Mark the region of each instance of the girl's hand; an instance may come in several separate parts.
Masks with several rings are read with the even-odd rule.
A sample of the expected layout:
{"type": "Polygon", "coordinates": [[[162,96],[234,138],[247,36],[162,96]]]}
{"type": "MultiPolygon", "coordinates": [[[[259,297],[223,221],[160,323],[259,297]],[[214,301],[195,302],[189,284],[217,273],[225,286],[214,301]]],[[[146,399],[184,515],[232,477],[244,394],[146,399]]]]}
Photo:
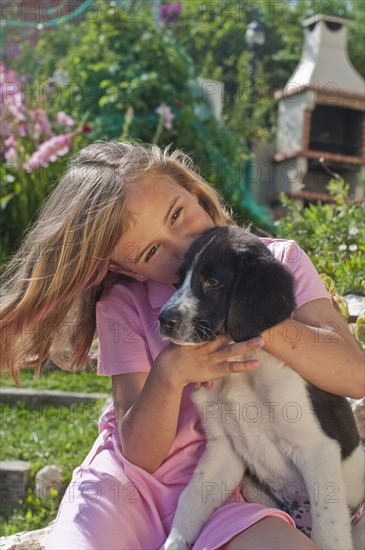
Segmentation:
{"type": "Polygon", "coordinates": [[[200,389],[201,386],[203,386],[207,389],[211,389],[214,383],[214,381],[218,379],[216,378],[213,380],[207,381],[200,383],[194,383],[194,389],[196,390],[200,389]]]}
{"type": "Polygon", "coordinates": [[[186,384],[193,383],[197,389],[203,383],[208,387],[212,386],[214,380],[222,377],[230,373],[242,372],[255,370],[259,365],[258,360],[231,360],[235,357],[260,348],[264,343],[263,337],[259,337],[248,341],[235,343],[228,334],[217,338],[214,341],[195,345],[180,345],[170,344],[159,354],[154,363],[154,367],[162,369],[165,374],[175,380],[178,385],[186,386],[186,384]]]}

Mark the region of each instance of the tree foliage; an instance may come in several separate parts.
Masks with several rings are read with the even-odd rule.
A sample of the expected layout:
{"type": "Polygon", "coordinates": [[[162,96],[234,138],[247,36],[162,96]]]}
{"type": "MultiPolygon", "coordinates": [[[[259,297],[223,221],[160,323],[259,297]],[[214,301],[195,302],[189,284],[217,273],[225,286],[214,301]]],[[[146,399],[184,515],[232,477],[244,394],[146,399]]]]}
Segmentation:
{"type": "Polygon", "coordinates": [[[269,2],[265,0],[246,2],[211,0],[202,3],[195,0],[183,0],[179,17],[158,26],[150,2],[135,0],[133,12],[123,11],[123,2],[100,1],[101,11],[96,19],[60,26],[57,30],[45,32],[35,49],[25,47],[16,61],[22,72],[27,68],[30,88],[37,82],[41,90],[46,90],[51,110],[64,110],[79,120],[87,113],[92,130],[89,140],[125,137],[149,142],[158,140],[159,145],[173,144],[191,154],[195,163],[212,184],[217,186],[242,222],[249,217],[262,227],[273,230],[265,218],[266,213],[251,203],[245,184],[249,154],[246,141],[271,141],[275,139],[277,106],[273,96],[274,91],[283,87],[293,72],[300,58],[303,44],[302,20],[319,13],[349,18],[349,52],[351,61],[361,73],[365,75],[364,50],[362,38],[364,19],[362,0],[296,0],[285,2],[269,2]],[[245,32],[250,21],[259,18],[265,27],[266,40],[258,54],[255,97],[250,101],[248,68],[250,56],[245,40],[245,32]],[[219,124],[213,117],[196,86],[196,76],[221,80],[225,83],[223,121],[219,124]],[[162,105],[168,105],[174,118],[172,130],[156,131],[161,121],[155,109],[162,105]]]}
{"type": "Polygon", "coordinates": [[[124,138],[146,142],[157,142],[162,146],[172,144],[173,148],[181,148],[192,156],[196,166],[207,180],[218,188],[228,203],[232,205],[237,218],[242,222],[249,220],[267,229],[271,227],[270,216],[265,209],[260,209],[247,195],[245,184],[246,165],[249,155],[246,143],[240,134],[226,124],[215,119],[197,84],[198,70],[184,46],[177,41],[169,28],[156,25],[148,3],[139,3],[140,8],[133,16],[120,10],[116,17],[116,8],[109,2],[103,0],[99,3],[104,7],[95,21],[84,21],[74,25],[47,32],[36,46],[37,67],[26,55],[18,62],[31,61],[27,71],[33,71],[31,86],[36,78],[42,88],[50,91],[48,95],[54,96],[54,109],[67,111],[78,121],[88,113],[88,122],[92,128],[90,140],[99,139],[124,138]],[[174,117],[172,129],[163,128],[163,132],[156,132],[160,121],[157,110],[162,105],[169,106],[174,117]]]}
{"type": "Polygon", "coordinates": [[[364,20],[364,4],[362,0],[338,0],[334,1],[320,0],[297,0],[293,2],[269,2],[265,0],[258,0],[254,2],[241,2],[213,0],[202,3],[191,0],[184,0],[181,16],[171,27],[171,31],[177,39],[186,49],[200,70],[202,76],[224,81],[225,86],[224,107],[225,117],[230,127],[239,132],[245,137],[259,141],[271,140],[275,136],[277,107],[273,95],[275,91],[283,88],[300,60],[303,43],[303,31],[302,22],[307,18],[320,13],[350,19],[348,44],[350,59],[358,71],[365,77],[365,50],[363,38],[364,20]],[[266,39],[258,54],[255,94],[251,105],[249,93],[249,62],[250,56],[245,39],[246,26],[254,19],[260,19],[264,27],[266,39]]]}

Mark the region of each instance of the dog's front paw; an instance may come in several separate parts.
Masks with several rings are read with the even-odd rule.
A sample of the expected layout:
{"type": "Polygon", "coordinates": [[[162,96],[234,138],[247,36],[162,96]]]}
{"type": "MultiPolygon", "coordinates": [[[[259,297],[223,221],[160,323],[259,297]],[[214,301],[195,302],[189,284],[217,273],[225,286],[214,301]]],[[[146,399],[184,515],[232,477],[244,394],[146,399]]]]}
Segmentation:
{"type": "Polygon", "coordinates": [[[191,549],[193,545],[187,541],[180,535],[176,533],[174,535],[170,534],[165,543],[161,546],[160,550],[191,550],[191,549]]]}

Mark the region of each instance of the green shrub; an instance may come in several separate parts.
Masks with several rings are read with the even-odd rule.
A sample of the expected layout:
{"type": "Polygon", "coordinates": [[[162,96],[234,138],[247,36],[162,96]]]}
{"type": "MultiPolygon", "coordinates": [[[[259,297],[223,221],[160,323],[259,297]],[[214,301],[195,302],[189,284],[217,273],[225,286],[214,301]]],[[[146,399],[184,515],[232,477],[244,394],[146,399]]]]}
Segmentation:
{"type": "Polygon", "coordinates": [[[294,239],[307,253],[319,272],[331,277],[335,281],[338,292],[342,295],[353,293],[364,295],[364,288],[361,282],[365,280],[365,263],[364,259],[365,247],[365,203],[350,199],[348,195],[349,187],[343,180],[339,181],[332,179],[328,185],[328,190],[333,199],[333,203],[314,203],[303,209],[296,201],[282,194],[281,198],[283,205],[287,207],[287,215],[277,223],[277,237],[294,239]]]}
{"type": "MultiPolygon", "coordinates": [[[[365,314],[361,315],[357,318],[355,324],[351,318],[347,302],[338,292],[334,281],[327,275],[321,274],[321,278],[324,284],[326,289],[330,295],[334,307],[344,318],[349,323],[349,328],[362,351],[365,352],[365,314]]],[[[362,281],[361,285],[365,291],[365,281],[362,281]]]]}
{"type": "MultiPolygon", "coordinates": [[[[272,218],[268,209],[258,207],[248,194],[245,184],[250,156],[241,132],[231,131],[225,122],[217,122],[196,83],[201,66],[195,68],[194,63],[184,47],[179,44],[168,28],[156,25],[149,4],[139,3],[136,13],[129,13],[121,7],[103,0],[99,3],[100,11],[95,19],[48,32],[36,45],[36,55],[39,60],[38,66],[28,65],[30,69],[34,68],[31,79],[37,78],[40,89],[46,90],[54,100],[54,110],[62,109],[79,121],[88,113],[88,123],[91,127],[90,140],[120,138],[157,144],[161,146],[172,144],[172,148],[181,148],[192,157],[195,164],[205,178],[221,192],[227,202],[233,205],[233,210],[240,222],[249,220],[266,229],[272,229],[272,218]],[[157,111],[164,104],[174,118],[171,125],[164,123],[160,129],[161,118],[157,111]],[[65,40],[65,34],[69,34],[69,40],[65,40]]],[[[18,66],[31,61],[24,52],[17,62],[18,66]]],[[[34,84],[30,80],[30,90],[34,84]]]]}
{"type": "Polygon", "coordinates": [[[0,75],[3,82],[0,86],[3,100],[0,115],[0,159],[2,160],[0,176],[0,233],[2,238],[0,253],[0,265],[15,248],[17,240],[27,228],[50,191],[53,185],[65,168],[69,151],[74,152],[83,145],[80,135],[87,127],[82,124],[76,129],[74,119],[62,111],[55,112],[49,118],[50,104],[45,101],[41,105],[30,100],[22,90],[23,77],[0,61],[0,75]]]}

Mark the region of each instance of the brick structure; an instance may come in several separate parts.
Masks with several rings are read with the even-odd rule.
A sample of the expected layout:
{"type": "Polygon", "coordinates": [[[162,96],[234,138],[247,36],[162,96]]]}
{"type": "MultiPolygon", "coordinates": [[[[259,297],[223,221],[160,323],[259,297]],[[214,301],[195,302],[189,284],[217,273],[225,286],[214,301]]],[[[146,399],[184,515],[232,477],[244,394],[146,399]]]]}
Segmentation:
{"type": "Polygon", "coordinates": [[[347,54],[347,20],[331,16],[317,15],[303,22],[305,36],[302,56],[297,68],[283,90],[276,92],[275,97],[278,101],[278,131],[274,156],[275,168],[275,188],[273,196],[283,191],[294,197],[302,198],[307,192],[309,201],[311,193],[326,193],[325,187],[330,176],[323,170],[319,159],[324,159],[329,166],[350,184],[350,192],[360,198],[362,189],[357,185],[359,176],[365,178],[365,81],[357,72],[349,61],[347,54]]]}

